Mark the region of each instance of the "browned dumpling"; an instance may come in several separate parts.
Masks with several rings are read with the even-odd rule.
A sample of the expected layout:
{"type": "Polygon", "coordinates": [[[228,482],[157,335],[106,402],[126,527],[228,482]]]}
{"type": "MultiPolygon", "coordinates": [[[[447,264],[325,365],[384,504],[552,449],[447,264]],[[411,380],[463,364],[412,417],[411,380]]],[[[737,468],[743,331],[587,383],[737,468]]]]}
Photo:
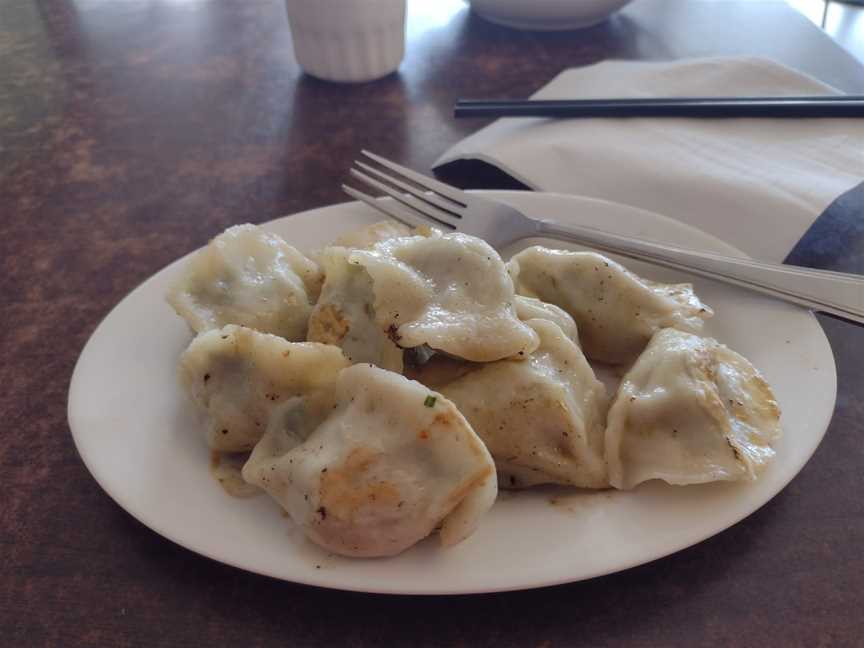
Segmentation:
{"type": "Polygon", "coordinates": [[[606,435],[606,453],[612,486],[628,489],[646,480],[659,479],[677,485],[756,478],[775,454],[772,446],[780,436],[780,412],[770,387],[750,362],[727,347],[715,341],[672,329],[664,329],[656,334],[646,349],[623,379],[609,413],[606,435]]]}
{"type": "Polygon", "coordinates": [[[440,394],[402,376],[364,363],[341,371],[336,386],[336,407],[305,442],[285,452],[278,429],[271,429],[255,449],[243,470],[243,478],[268,492],[313,541],[332,552],[350,556],[388,556],[403,552],[439,528],[443,545],[451,545],[469,536],[497,498],[496,470],[488,451],[455,406],[440,394]]]}
{"type": "Polygon", "coordinates": [[[441,388],[441,392],[455,403],[487,446],[495,459],[501,486],[515,488],[545,483],[563,484],[589,488],[608,487],[603,445],[603,432],[607,403],[605,388],[597,379],[579,348],[552,322],[535,319],[527,322],[539,336],[540,346],[524,360],[506,360],[485,364],[441,388]]]}
{"type": "Polygon", "coordinates": [[[326,277],[319,300],[312,312],[309,322],[308,340],[339,346],[352,363],[371,363],[383,368],[401,373],[403,366],[403,351],[376,320],[372,279],[363,267],[347,261],[351,250],[341,247],[328,247],[321,252],[320,259],[326,277]]]}

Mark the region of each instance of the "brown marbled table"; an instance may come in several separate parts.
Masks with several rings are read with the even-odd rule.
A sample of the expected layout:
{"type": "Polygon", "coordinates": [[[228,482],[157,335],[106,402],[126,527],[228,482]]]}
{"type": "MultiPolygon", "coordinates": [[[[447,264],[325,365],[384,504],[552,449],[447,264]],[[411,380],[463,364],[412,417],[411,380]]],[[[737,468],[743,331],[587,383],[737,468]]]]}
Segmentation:
{"type": "MultiPolygon", "coordinates": [[[[840,391],[833,423],[823,444],[799,476],[763,509],[718,536],[666,559],[593,581],[521,593],[441,598],[388,597],[327,591],[267,579],[212,562],[173,544],[135,521],[100,490],[75,452],[66,421],[67,388],[76,357],[99,321],[123,295],[158,269],[234,222],[255,222],[343,200],[338,186],[351,159],[364,146],[423,170],[445,149],[482,124],[451,120],[451,103],[461,96],[526,96],[563,68],[612,57],[646,59],[745,53],[772,56],[848,91],[864,92],[864,69],[782,2],[638,0],[613,20],[583,32],[537,35],[491,26],[472,16],[459,0],[416,0],[410,7],[408,52],[400,74],[365,86],[335,85],[304,77],[294,61],[283,6],[275,0],[0,0],[0,476],[0,646],[270,645],[645,646],[864,646],[864,441],[864,330],[834,320],[822,319],[837,357],[840,391]]],[[[864,272],[863,208],[855,198],[836,230],[815,232],[796,251],[797,262],[864,272]]],[[[462,183],[481,186],[485,179],[468,171],[462,183]]]]}

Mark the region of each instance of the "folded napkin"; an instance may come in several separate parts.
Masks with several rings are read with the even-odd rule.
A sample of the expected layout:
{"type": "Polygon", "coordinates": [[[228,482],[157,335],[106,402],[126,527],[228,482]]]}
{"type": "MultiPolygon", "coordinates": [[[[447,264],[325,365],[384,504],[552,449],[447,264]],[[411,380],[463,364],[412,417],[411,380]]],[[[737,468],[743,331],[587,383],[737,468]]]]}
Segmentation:
{"type": "MultiPolygon", "coordinates": [[[[583,195],[636,206],[686,222],[729,242],[754,257],[774,261],[782,260],[822,212],[839,197],[864,182],[864,119],[682,119],[678,118],[576,119],[505,118],[495,122],[454,146],[435,163],[436,168],[456,160],[477,159],[495,166],[535,190],[583,195]]],[[[818,95],[843,93],[808,76],[767,60],[735,57],[657,63],[610,61],[584,68],[566,70],[533,96],[538,99],[627,97],[818,95]]]]}

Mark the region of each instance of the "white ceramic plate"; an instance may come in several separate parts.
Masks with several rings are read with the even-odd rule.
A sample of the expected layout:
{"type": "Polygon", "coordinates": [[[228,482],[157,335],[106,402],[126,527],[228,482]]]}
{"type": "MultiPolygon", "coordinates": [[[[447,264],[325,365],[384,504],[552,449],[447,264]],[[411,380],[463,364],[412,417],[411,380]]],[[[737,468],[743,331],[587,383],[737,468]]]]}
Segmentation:
{"type": "MultiPolygon", "coordinates": [[[[176,360],[191,338],[186,325],[163,300],[166,288],[180,269],[181,260],[160,271],[125,298],[100,324],[80,356],[70,387],[69,422],[78,451],[96,480],[117,503],[150,528],[185,547],[219,561],[276,578],[327,587],[372,592],[424,594],[473,593],[531,588],[595,577],[654,560],[710,537],[752,513],[776,494],[797,474],[818,446],[832,414],[836,392],[836,374],[831,350],[817,321],[809,312],[707,280],[693,279],[698,294],[718,312],[705,331],[750,358],[772,384],[783,412],[785,435],[777,446],[778,458],[758,482],[680,487],[651,482],[629,492],[578,492],[550,489],[502,495],[470,539],[446,551],[432,537],[398,557],[387,559],[348,559],[330,556],[305,540],[266,495],[244,500],[228,497],[209,474],[207,449],[194,414],[174,382],[176,360]]],[[[569,220],[617,232],[732,254],[741,254],[708,235],[661,216],[615,204],[559,195],[496,191],[495,196],[537,217],[569,220]]],[[[266,226],[301,249],[321,246],[343,231],[381,219],[361,204],[351,203],[319,209],[274,221],[266,226]]],[[[651,279],[692,280],[680,274],[625,260],[627,266],[651,279]]]]}

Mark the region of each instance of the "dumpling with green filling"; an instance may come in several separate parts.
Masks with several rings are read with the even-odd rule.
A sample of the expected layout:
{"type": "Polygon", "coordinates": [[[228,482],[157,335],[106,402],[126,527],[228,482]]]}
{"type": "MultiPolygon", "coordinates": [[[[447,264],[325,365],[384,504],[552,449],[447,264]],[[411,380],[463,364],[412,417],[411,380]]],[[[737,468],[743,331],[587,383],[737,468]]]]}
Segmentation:
{"type": "Polygon", "coordinates": [[[241,326],[229,325],[220,329],[199,334],[181,356],[178,371],[181,385],[206,420],[207,442],[212,449],[227,452],[249,451],[263,436],[273,414],[287,402],[299,398],[308,415],[329,411],[332,407],[335,381],[339,371],[350,364],[338,347],[309,342],[293,343],[275,335],[265,334],[241,326]]]}
{"type": "Polygon", "coordinates": [[[305,341],[309,315],[320,291],[323,277],[318,264],[305,256],[277,235],[250,224],[232,227],[213,239],[206,247],[193,254],[168,292],[167,301],[195,332],[202,332],[233,324],[280,336],[292,341],[305,341]]]}

